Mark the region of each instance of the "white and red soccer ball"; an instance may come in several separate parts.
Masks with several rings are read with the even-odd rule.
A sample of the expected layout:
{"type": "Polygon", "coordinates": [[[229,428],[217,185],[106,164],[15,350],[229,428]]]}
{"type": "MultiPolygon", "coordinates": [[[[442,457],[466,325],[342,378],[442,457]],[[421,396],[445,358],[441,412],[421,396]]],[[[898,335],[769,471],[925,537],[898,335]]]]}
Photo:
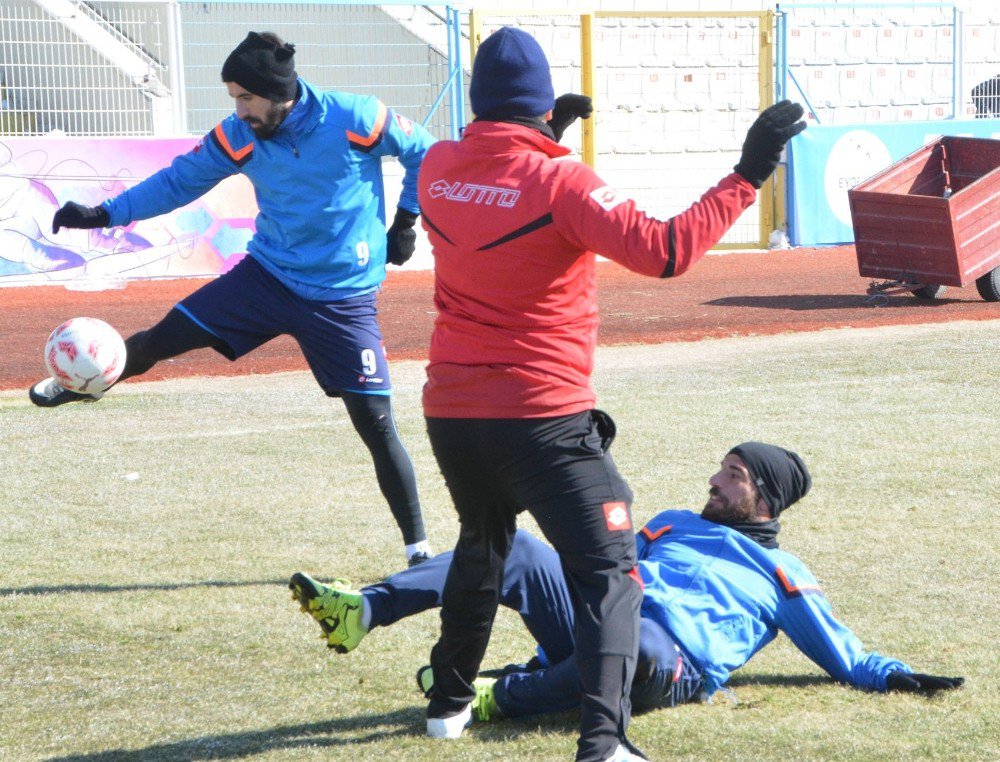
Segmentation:
{"type": "Polygon", "coordinates": [[[51,334],[45,346],[45,363],[50,374],[61,386],[74,392],[96,394],[102,393],[118,380],[124,368],[126,359],[126,348],[123,340],[116,330],[102,320],[79,316],[62,323],[51,334]]]}

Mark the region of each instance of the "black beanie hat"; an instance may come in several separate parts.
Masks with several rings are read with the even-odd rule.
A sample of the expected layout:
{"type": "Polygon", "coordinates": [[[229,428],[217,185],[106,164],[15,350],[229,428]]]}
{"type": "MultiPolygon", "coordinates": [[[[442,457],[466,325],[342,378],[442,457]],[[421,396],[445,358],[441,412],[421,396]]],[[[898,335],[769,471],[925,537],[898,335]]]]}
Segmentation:
{"type": "Polygon", "coordinates": [[[524,31],[511,27],[502,27],[486,39],[479,47],[474,61],[470,86],[470,99],[473,112],[477,118],[497,121],[513,117],[540,117],[554,107],[554,93],[549,65],[544,53],[536,40],[524,31]]]}
{"type": "Polygon", "coordinates": [[[227,58],[222,69],[222,82],[234,82],[253,94],[278,103],[294,100],[297,95],[297,75],[294,68],[294,45],[287,43],[276,44],[256,32],[250,32],[244,41],[239,44],[227,58]]]}
{"type": "Polygon", "coordinates": [[[784,510],[806,495],[811,486],[811,477],[802,459],[794,452],[772,445],[756,442],[746,442],[731,449],[728,454],[734,454],[741,458],[758,488],[761,495],[770,509],[772,517],[776,517],[784,510]]]}

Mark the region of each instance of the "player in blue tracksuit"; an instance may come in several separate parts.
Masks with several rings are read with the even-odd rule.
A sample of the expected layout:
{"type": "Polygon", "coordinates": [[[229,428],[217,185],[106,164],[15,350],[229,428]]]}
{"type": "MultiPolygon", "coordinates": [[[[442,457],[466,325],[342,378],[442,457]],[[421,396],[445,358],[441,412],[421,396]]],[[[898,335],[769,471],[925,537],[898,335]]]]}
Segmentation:
{"type": "MultiPolygon", "coordinates": [[[[227,177],[241,172],[252,182],[259,210],[247,256],[235,267],[182,300],[156,326],[129,337],[123,379],[144,373],[157,362],[197,348],[211,347],[233,361],[280,334],[295,337],[319,385],[329,396],[342,398],[354,426],[373,456],[378,483],[402,532],[408,560],[418,561],[429,556],[412,464],[397,434],[390,404],[391,383],[376,312],[376,293],[385,277],[386,262],[401,265],[413,254],[418,211],[416,181],[421,162],[433,139],[426,130],[390,110],[374,97],[319,91],[294,72],[294,47],[271,33],[250,33],[225,61],[221,75],[237,109],[187,153],[136,186],[92,209],[69,201],[55,215],[52,229],[120,226],[169,212],[198,198],[227,177]],[[387,232],[381,161],[384,156],[396,156],[406,170],[395,219],[387,232]]],[[[51,407],[74,401],[94,401],[101,396],[77,394],[46,378],[31,388],[30,397],[37,406],[51,407]]]]}
{"type": "MultiPolygon", "coordinates": [[[[644,586],[641,609],[639,659],[630,695],[635,709],[642,710],[710,697],[741,667],[782,630],[800,650],[836,680],[869,690],[931,691],[958,687],[964,680],[915,673],[906,663],[866,650],[850,629],[837,620],[811,572],[799,558],[777,547],[778,515],[807,492],[812,480],[798,455],[774,446],[749,441],[728,452],[718,473],[710,477],[710,498],[700,515],[678,509],[657,514],[637,535],[639,570],[644,586]]],[[[510,665],[498,679],[477,678],[474,713],[478,718],[511,717],[570,709],[579,704],[579,681],[573,656],[573,607],[556,551],[521,530],[517,532],[505,570],[501,603],[518,612],[539,646],[539,655],[524,665],[510,665]]],[[[367,632],[440,604],[451,553],[444,553],[417,567],[402,572],[353,594],[341,586],[327,587],[299,572],[292,580],[301,585],[308,580],[318,606],[306,606],[314,616],[343,614],[353,605],[356,615],[339,617],[337,632],[324,622],[331,645],[347,644],[338,650],[352,650],[367,632]]],[[[432,679],[425,667],[417,676],[425,690],[432,679]]]]}

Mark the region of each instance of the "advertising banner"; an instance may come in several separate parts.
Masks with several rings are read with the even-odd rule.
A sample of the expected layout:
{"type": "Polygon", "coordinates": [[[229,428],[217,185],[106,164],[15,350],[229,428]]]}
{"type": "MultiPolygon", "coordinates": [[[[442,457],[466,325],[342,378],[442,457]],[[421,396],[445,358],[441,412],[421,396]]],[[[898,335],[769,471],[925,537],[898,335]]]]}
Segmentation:
{"type": "Polygon", "coordinates": [[[257,209],[250,181],[240,175],[229,177],[200,198],[172,213],[119,228],[88,230],[63,229],[54,235],[51,223],[55,211],[68,200],[92,207],[145,179],[197,144],[198,139],[23,137],[0,137],[0,286],[9,285],[60,283],[70,288],[89,289],[121,287],[129,279],[168,277],[213,276],[230,270],[243,256],[253,231],[257,209]]]}

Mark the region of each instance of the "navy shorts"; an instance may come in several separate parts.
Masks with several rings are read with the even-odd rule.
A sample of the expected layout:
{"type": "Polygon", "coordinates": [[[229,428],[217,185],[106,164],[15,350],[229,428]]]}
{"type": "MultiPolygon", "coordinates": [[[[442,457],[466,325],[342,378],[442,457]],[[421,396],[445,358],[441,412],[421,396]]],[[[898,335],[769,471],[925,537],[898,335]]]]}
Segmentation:
{"type": "Polygon", "coordinates": [[[181,301],[175,306],[200,326],[225,342],[218,351],[231,360],[236,360],[279,335],[288,334],[297,341],[316,380],[327,395],[336,396],[343,392],[389,395],[391,387],[382,336],[377,322],[376,291],[332,302],[312,301],[298,296],[269,273],[251,256],[247,256],[229,272],[216,278],[181,301]]]}

